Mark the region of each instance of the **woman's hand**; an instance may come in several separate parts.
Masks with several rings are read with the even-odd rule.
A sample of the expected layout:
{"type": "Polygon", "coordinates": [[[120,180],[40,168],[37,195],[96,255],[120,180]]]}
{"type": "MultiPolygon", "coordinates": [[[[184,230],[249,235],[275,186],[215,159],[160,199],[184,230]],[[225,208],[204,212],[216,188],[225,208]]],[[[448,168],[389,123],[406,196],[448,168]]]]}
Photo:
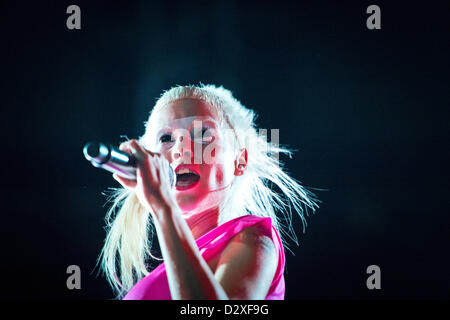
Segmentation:
{"type": "Polygon", "coordinates": [[[141,204],[150,212],[158,218],[169,208],[173,208],[178,206],[171,185],[169,174],[169,162],[158,153],[151,152],[145,149],[134,139],[122,143],[118,149],[132,154],[137,160],[136,180],[132,180],[113,174],[114,179],[118,181],[121,185],[127,189],[135,192],[139,199],[141,204]]]}

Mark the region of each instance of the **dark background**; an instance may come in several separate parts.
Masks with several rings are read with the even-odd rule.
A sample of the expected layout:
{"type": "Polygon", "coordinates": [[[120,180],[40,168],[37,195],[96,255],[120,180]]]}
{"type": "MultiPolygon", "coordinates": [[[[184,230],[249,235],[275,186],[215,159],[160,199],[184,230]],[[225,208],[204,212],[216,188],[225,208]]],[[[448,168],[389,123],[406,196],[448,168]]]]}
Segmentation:
{"type": "Polygon", "coordinates": [[[317,214],[308,218],[308,226],[304,235],[299,219],[295,219],[301,246],[290,245],[295,256],[287,251],[286,299],[446,299],[450,298],[449,227],[449,66],[449,4],[445,2],[421,1],[385,2],[311,1],[212,1],[208,2],[140,1],[0,1],[1,59],[2,151],[1,299],[112,299],[113,295],[104,278],[97,276],[96,261],[104,240],[105,189],[119,186],[107,173],[95,169],[83,158],[82,147],[89,139],[119,144],[121,134],[132,138],[143,134],[143,124],[158,95],[175,84],[212,83],[230,89],[241,102],[259,114],[259,127],[280,129],[280,142],[298,150],[292,159],[283,157],[289,172],[307,186],[328,189],[317,194],[323,202],[317,214]],[[82,290],[66,289],[66,268],[74,263],[82,269],[82,290]],[[80,5],[82,30],[66,29],[66,8],[72,4],[80,5]],[[366,8],[372,4],[380,5],[382,30],[366,29],[366,8]],[[381,290],[368,290],[366,268],[373,263],[381,267],[381,290]]]}

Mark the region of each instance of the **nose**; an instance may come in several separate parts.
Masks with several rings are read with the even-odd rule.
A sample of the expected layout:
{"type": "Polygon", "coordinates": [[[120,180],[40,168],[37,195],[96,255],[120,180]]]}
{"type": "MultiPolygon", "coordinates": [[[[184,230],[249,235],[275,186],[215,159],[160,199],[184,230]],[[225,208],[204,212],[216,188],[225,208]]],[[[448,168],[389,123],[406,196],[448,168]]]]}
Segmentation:
{"type": "Polygon", "coordinates": [[[193,156],[193,140],[192,142],[190,138],[187,133],[186,135],[181,135],[176,138],[176,140],[175,144],[173,148],[173,157],[175,160],[181,158],[185,159],[182,161],[187,164],[192,164],[193,156]]]}

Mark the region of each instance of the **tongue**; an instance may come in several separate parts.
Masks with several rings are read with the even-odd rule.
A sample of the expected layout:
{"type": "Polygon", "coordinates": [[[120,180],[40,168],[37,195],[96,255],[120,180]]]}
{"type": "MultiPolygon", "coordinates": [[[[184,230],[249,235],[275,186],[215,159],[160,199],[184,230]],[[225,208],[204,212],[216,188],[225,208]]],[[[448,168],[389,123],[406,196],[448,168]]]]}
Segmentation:
{"type": "Polygon", "coordinates": [[[200,177],[198,175],[190,173],[185,174],[177,175],[177,181],[176,186],[187,186],[192,184],[198,181],[200,177]]]}

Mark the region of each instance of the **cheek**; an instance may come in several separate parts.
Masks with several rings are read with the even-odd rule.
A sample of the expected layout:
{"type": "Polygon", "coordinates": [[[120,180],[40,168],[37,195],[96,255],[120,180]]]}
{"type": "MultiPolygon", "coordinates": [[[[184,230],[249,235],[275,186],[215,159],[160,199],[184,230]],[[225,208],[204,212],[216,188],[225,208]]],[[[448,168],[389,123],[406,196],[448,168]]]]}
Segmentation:
{"type": "Polygon", "coordinates": [[[218,187],[222,187],[226,186],[231,183],[232,180],[234,176],[234,172],[233,167],[228,165],[222,164],[216,164],[209,167],[208,178],[205,182],[209,185],[209,187],[213,189],[218,187]]]}
{"type": "Polygon", "coordinates": [[[213,185],[223,186],[230,183],[234,175],[234,156],[232,152],[227,148],[215,147],[217,148],[211,149],[209,154],[213,157],[212,158],[209,165],[207,165],[209,168],[209,183],[213,185]]]}
{"type": "Polygon", "coordinates": [[[216,182],[217,185],[223,185],[226,181],[226,174],[225,169],[223,165],[217,165],[213,167],[213,171],[211,176],[212,180],[216,182]]]}

